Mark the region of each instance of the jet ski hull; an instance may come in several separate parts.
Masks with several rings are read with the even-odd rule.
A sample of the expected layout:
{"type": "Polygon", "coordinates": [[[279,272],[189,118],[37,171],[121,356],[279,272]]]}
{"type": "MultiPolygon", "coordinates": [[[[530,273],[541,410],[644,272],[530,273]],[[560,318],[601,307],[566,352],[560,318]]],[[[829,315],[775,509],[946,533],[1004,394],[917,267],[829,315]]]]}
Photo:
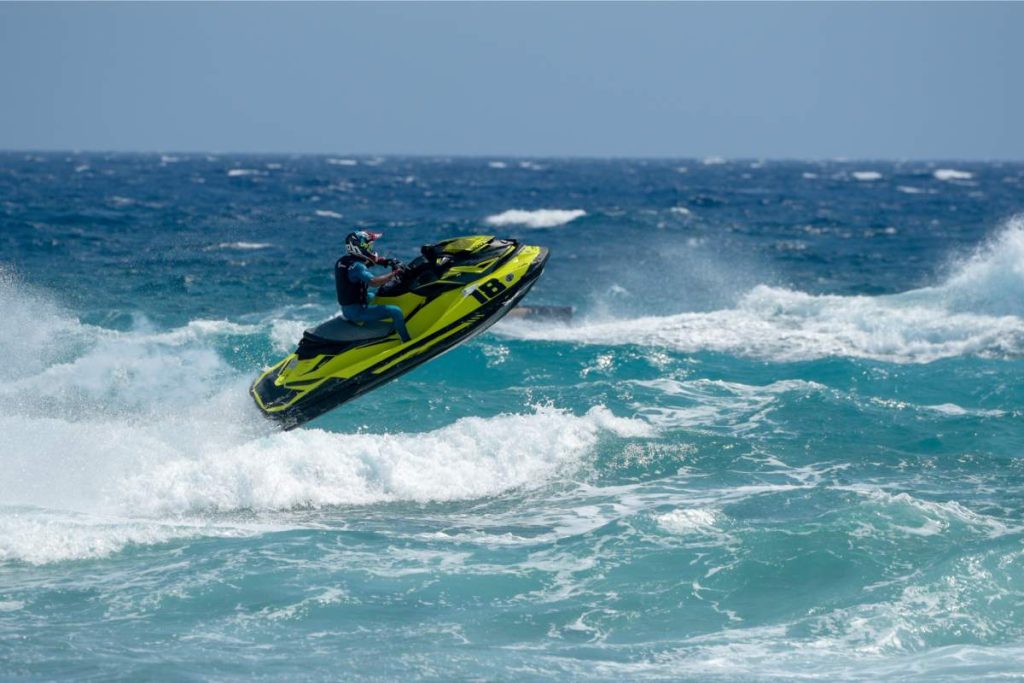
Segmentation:
{"type": "Polygon", "coordinates": [[[392,334],[385,337],[337,342],[338,353],[329,353],[332,342],[318,337],[309,330],[297,351],[263,373],[251,386],[251,394],[263,414],[279,423],[284,430],[292,429],[390,381],[481,333],[506,315],[528,292],[542,272],[548,258],[548,249],[504,243],[516,246],[507,256],[491,263],[485,258],[482,264],[457,265],[437,279],[392,298],[383,287],[376,302],[400,305],[406,314],[407,324],[414,337],[403,344],[392,334]],[[438,287],[448,288],[438,295],[438,287]]]}

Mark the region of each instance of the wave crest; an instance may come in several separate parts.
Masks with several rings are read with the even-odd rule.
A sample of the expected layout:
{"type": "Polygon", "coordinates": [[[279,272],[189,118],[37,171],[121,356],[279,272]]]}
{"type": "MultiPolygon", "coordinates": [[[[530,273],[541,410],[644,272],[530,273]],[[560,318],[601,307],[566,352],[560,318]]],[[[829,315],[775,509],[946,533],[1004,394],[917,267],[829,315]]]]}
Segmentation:
{"type": "Polygon", "coordinates": [[[586,322],[570,327],[549,324],[507,323],[498,327],[500,333],[517,338],[597,344],[657,346],[687,353],[709,351],[786,362],[841,356],[899,363],[924,363],[944,358],[968,355],[987,357],[1018,357],[1024,354],[1024,218],[1013,218],[996,237],[956,264],[948,278],[940,285],[894,295],[874,296],[815,295],[784,288],[761,285],[753,287],[730,309],[620,320],[586,322]]]}
{"type": "Polygon", "coordinates": [[[554,209],[522,210],[512,209],[505,212],[487,217],[485,221],[488,225],[497,226],[520,225],[530,228],[549,228],[564,225],[587,214],[583,209],[568,210],[554,209]]]}

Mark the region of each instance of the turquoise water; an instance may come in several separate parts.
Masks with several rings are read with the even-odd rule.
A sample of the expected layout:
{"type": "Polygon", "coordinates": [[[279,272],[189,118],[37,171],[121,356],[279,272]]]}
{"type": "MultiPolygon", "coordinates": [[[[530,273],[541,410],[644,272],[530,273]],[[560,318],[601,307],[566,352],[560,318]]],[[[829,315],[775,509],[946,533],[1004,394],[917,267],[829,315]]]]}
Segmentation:
{"type": "Polygon", "coordinates": [[[336,680],[948,680],[1024,678],[1024,426],[1024,297],[1024,165],[980,163],[609,161],[0,153],[0,393],[0,677],[5,679],[336,680]],[[303,328],[334,314],[332,268],[345,233],[357,226],[384,229],[383,252],[409,260],[419,245],[456,234],[495,233],[551,248],[550,266],[524,303],[575,306],[573,323],[505,321],[466,345],[298,430],[282,434],[258,415],[246,392],[259,370],[290,351],[303,328]]]}

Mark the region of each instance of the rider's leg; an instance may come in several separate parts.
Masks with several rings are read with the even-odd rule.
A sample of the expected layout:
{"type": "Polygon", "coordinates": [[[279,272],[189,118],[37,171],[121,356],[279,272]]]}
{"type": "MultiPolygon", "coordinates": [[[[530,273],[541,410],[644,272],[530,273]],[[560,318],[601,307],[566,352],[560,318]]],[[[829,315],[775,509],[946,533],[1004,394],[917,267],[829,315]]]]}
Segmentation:
{"type": "Polygon", "coordinates": [[[405,325],[404,316],[400,308],[394,305],[370,305],[366,306],[343,306],[343,313],[345,318],[353,322],[368,322],[390,318],[403,342],[410,342],[410,337],[405,325]]]}

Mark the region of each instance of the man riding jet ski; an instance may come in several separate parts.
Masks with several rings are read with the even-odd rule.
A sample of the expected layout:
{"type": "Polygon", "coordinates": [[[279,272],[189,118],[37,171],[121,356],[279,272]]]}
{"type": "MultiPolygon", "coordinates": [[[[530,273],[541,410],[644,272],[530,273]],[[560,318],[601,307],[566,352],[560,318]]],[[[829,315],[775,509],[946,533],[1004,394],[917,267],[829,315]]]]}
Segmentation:
{"type": "Polygon", "coordinates": [[[405,325],[403,313],[399,307],[394,305],[370,305],[369,287],[379,287],[391,280],[400,273],[398,260],[381,258],[373,249],[373,243],[383,235],[379,233],[361,231],[350,233],[345,240],[347,253],[336,262],[335,269],[336,290],[338,301],[345,319],[351,322],[373,322],[385,319],[390,319],[403,342],[409,342],[410,338],[405,325]],[[391,273],[375,277],[367,270],[367,265],[390,265],[393,269],[391,273]]]}
{"type": "Polygon", "coordinates": [[[451,239],[422,247],[420,256],[392,273],[374,278],[365,267],[371,263],[398,266],[398,262],[382,260],[372,249],[372,242],[380,236],[367,232],[365,238],[355,234],[353,249],[336,263],[337,294],[344,314],[306,331],[295,352],[265,371],[253,384],[250,391],[261,412],[290,430],[402,374],[473,337],[507,314],[534,284],[548,260],[548,249],[490,236],[474,236],[451,239]],[[380,285],[372,301],[365,289],[380,285]]]}

